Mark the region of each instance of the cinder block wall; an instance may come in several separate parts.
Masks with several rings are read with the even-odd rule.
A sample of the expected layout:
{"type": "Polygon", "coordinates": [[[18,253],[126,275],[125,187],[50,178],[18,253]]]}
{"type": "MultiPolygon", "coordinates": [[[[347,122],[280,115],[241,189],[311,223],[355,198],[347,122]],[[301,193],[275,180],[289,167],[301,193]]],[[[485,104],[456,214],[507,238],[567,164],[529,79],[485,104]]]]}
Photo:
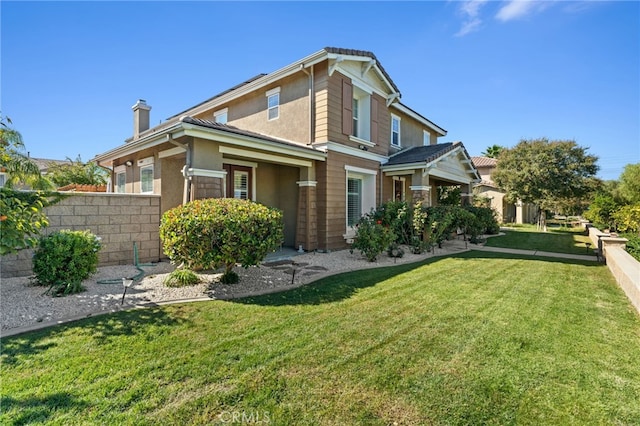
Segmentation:
{"type": "MultiPolygon", "coordinates": [[[[49,225],[43,233],[45,235],[62,229],[79,230],[89,230],[102,239],[102,248],[99,254],[99,266],[104,266],[134,263],[134,241],[138,249],[138,259],[140,263],[155,262],[159,260],[162,254],[159,236],[160,210],[160,196],[156,195],[99,193],[76,193],[49,207],[45,211],[49,219],[49,225]]],[[[0,278],[31,275],[33,250],[23,250],[16,254],[0,256],[0,278]]]]}

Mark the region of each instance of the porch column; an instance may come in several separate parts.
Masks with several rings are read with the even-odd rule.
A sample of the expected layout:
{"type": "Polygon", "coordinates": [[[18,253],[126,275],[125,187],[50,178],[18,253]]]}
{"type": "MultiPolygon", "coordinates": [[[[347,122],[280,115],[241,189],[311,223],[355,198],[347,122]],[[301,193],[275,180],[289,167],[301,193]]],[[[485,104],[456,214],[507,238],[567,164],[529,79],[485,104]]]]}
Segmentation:
{"type": "Polygon", "coordinates": [[[222,171],[202,169],[192,168],[187,169],[186,167],[182,170],[186,180],[186,183],[191,185],[190,197],[190,201],[209,198],[223,198],[225,195],[225,188],[224,184],[227,172],[223,170],[222,171]]]}
{"type": "Polygon", "coordinates": [[[415,186],[413,185],[409,187],[412,192],[412,199],[414,204],[419,201],[423,202],[425,206],[432,206],[430,194],[431,186],[421,186],[423,185],[415,186]]]}
{"type": "Polygon", "coordinates": [[[460,185],[461,193],[461,204],[462,206],[473,205],[473,195],[472,188],[471,184],[462,184],[460,185]]]}
{"type": "Polygon", "coordinates": [[[298,201],[296,227],[296,248],[302,247],[303,250],[312,251],[318,249],[317,218],[316,189],[317,181],[312,180],[315,176],[312,168],[301,169],[301,180],[296,182],[298,186],[298,201]]]}

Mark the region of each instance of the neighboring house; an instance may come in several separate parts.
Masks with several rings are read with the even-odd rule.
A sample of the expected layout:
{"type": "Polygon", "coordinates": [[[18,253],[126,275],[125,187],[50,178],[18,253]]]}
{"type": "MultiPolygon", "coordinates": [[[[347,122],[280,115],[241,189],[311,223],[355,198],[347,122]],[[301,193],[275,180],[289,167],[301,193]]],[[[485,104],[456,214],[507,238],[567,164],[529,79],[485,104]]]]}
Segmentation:
{"type": "MultiPolygon", "coordinates": [[[[36,158],[32,157],[27,153],[29,159],[38,167],[42,175],[46,175],[52,165],[69,164],[68,160],[59,160],[36,158]]],[[[0,187],[4,186],[8,178],[8,174],[3,167],[0,171],[0,187]]],[[[21,184],[16,187],[19,189],[27,189],[27,186],[21,184]]]]}
{"type": "Polygon", "coordinates": [[[285,245],[306,250],[333,250],[346,248],[355,233],[355,225],[361,215],[391,199],[424,200],[429,205],[434,203],[439,185],[462,185],[464,193],[471,194],[471,184],[480,178],[464,147],[460,142],[438,144],[437,139],[447,134],[444,129],[400,102],[400,91],[372,52],[337,48],[325,48],[272,73],[259,75],[171,117],[157,127],[149,128],[151,107],[141,99],[133,106],[134,134],[122,145],[95,157],[98,164],[112,168],[113,192],[161,194],[161,211],[166,210],[188,201],[202,198],[233,197],[250,199],[283,210],[285,225],[285,245]]]}
{"type": "Polygon", "coordinates": [[[536,209],[534,205],[520,202],[515,203],[510,203],[505,200],[506,193],[498,187],[491,178],[491,174],[496,167],[498,161],[493,158],[478,156],[473,156],[472,160],[481,177],[481,181],[475,184],[473,191],[475,195],[486,198],[490,201],[490,207],[494,209],[498,215],[498,220],[503,223],[515,223],[519,224],[536,222],[536,209]]]}

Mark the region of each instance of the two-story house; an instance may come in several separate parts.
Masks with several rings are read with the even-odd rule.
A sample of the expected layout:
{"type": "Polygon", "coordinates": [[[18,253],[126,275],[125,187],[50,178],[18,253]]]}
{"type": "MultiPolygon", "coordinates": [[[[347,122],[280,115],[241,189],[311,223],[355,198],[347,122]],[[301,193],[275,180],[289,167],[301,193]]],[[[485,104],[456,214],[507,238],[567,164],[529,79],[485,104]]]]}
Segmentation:
{"type": "Polygon", "coordinates": [[[464,193],[471,194],[471,184],[480,178],[464,147],[460,142],[437,144],[438,138],[447,135],[444,129],[402,103],[399,89],[372,52],[337,48],[325,48],[269,74],[261,74],[171,117],[157,127],[149,128],[150,106],[140,99],[133,107],[134,119],[133,136],[122,145],[95,157],[99,164],[113,169],[113,192],[161,194],[162,211],[192,200],[213,197],[234,197],[250,199],[283,210],[285,223],[285,245],[306,250],[333,250],[345,248],[355,232],[354,226],[360,217],[383,202],[394,199],[425,200],[429,204],[435,203],[438,185],[461,185],[464,193]]]}

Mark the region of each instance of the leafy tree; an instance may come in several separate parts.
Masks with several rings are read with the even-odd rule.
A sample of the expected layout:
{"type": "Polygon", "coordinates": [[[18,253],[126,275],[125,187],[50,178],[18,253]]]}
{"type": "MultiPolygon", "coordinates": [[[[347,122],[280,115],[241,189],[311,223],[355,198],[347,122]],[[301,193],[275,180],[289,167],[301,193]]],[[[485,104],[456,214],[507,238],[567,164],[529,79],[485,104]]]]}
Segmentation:
{"type": "Polygon", "coordinates": [[[25,153],[25,148],[21,134],[16,130],[11,127],[12,121],[7,117],[0,116],[0,167],[2,171],[7,174],[4,186],[9,189],[22,184],[30,187],[34,189],[47,190],[53,189],[51,183],[42,176],[38,167],[25,153]]]}
{"type": "Polygon", "coordinates": [[[571,201],[579,201],[588,197],[596,187],[597,157],[587,154],[587,149],[577,145],[575,141],[567,140],[550,141],[545,138],[531,140],[522,140],[513,148],[504,150],[498,159],[497,165],[492,175],[493,181],[507,193],[507,198],[514,203],[516,200],[537,205],[539,211],[538,226],[546,231],[546,211],[559,209],[571,201]]]}
{"type": "Polygon", "coordinates": [[[109,172],[93,162],[83,163],[79,155],[75,161],[67,157],[68,163],[62,164],[51,164],[47,176],[57,187],[62,187],[69,184],[90,185],[105,185],[109,176],[109,172]]]}
{"type": "Polygon", "coordinates": [[[7,174],[4,187],[0,189],[0,255],[17,252],[21,249],[33,247],[37,244],[39,232],[48,225],[48,220],[43,211],[45,207],[58,201],[61,197],[46,191],[34,191],[28,192],[15,190],[14,186],[27,185],[35,189],[50,189],[51,185],[40,173],[39,168],[24,153],[24,145],[21,134],[11,127],[11,119],[0,116],[0,169],[7,174]]]}
{"type": "Polygon", "coordinates": [[[619,179],[619,189],[620,195],[624,198],[626,202],[625,204],[640,204],[640,163],[635,164],[630,164],[626,165],[619,179]]]}
{"type": "Polygon", "coordinates": [[[486,157],[491,158],[497,158],[500,154],[505,148],[505,147],[498,145],[494,144],[494,145],[487,147],[486,151],[482,152],[481,154],[486,157]]]}

